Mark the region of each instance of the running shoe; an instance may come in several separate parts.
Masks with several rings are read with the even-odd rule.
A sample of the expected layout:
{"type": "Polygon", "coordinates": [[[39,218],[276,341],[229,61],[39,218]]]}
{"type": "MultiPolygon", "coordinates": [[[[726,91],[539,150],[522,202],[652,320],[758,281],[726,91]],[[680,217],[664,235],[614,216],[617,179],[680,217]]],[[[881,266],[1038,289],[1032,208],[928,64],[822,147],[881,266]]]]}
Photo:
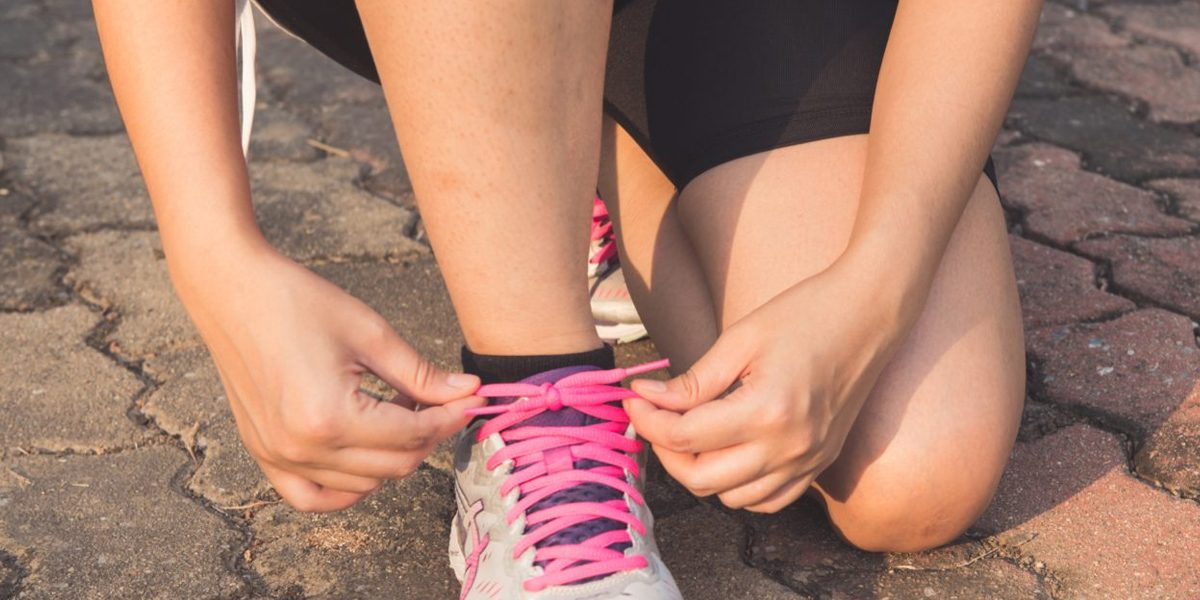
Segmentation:
{"type": "Polygon", "coordinates": [[[594,200],[588,268],[591,307],[599,336],[606,341],[614,343],[627,343],[646,337],[647,332],[632,300],[619,260],[612,223],[604,202],[597,196],[594,200]]]}
{"type": "Polygon", "coordinates": [[[492,399],[492,405],[470,411],[478,417],[457,442],[454,461],[457,514],[452,523],[449,545],[450,564],[462,585],[460,600],[681,600],[681,594],[662,561],[652,533],[653,519],[642,495],[642,448],[619,401],[635,394],[619,385],[625,377],[666,367],[666,360],[626,369],[600,370],[587,366],[551,370],[512,384],[488,384],[476,393],[492,399]]]}

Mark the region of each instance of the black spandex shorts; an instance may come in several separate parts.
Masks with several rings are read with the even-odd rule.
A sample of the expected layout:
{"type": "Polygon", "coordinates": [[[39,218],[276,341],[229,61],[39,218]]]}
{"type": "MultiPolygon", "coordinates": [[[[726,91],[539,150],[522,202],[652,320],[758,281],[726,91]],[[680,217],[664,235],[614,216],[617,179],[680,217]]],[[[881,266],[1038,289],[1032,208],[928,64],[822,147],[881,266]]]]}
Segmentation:
{"type": "MultiPolygon", "coordinates": [[[[679,189],[708,169],[737,158],[788,145],[867,132],[879,68],[898,0],[616,0],[608,58],[604,104],[606,112],[623,126],[679,189]]],[[[356,73],[374,81],[379,80],[353,0],[257,0],[257,4],[280,25],[356,73]]],[[[995,185],[996,177],[990,159],[983,170],[995,185]]]]}

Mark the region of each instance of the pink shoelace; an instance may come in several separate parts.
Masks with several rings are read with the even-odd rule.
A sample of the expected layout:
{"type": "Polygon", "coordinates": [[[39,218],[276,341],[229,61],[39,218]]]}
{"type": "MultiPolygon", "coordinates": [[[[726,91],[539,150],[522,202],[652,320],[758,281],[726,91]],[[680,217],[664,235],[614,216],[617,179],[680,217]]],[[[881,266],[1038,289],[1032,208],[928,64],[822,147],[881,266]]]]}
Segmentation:
{"type": "MultiPolygon", "coordinates": [[[[624,436],[630,420],[623,408],[607,404],[637,395],[618,385],[626,377],[666,367],[670,361],[661,360],[628,368],[575,373],[556,382],[539,385],[520,383],[482,385],[476,395],[487,397],[519,397],[516,402],[468,410],[471,415],[496,415],[478,430],[477,442],[498,432],[507,445],[489,457],[486,467],[491,470],[512,459],[515,467],[499,489],[502,497],[518,487],[521,498],[505,516],[510,525],[535,504],[553,494],[588,481],[618,490],[641,506],[645,498],[624,478],[627,471],[638,477],[639,470],[634,455],[644,447],[640,441],[624,436]],[[522,422],[548,411],[557,411],[569,407],[601,420],[587,426],[520,426],[522,422]],[[576,460],[589,460],[599,465],[585,469],[575,468],[576,460]]],[[[577,544],[566,544],[537,548],[534,561],[545,564],[544,574],[524,582],[525,590],[532,591],[648,566],[644,555],[627,556],[609,546],[633,543],[627,528],[603,532],[577,544]]],[[[644,535],[647,529],[621,498],[604,502],[571,502],[528,513],[525,520],[527,531],[513,548],[514,559],[539,542],[569,527],[596,519],[612,519],[644,535]],[[527,527],[541,524],[530,532],[527,527]]]]}
{"type": "Polygon", "coordinates": [[[590,263],[599,266],[615,258],[617,254],[612,223],[605,204],[602,199],[597,196],[594,200],[590,240],[598,244],[597,249],[589,259],[590,263]]]}

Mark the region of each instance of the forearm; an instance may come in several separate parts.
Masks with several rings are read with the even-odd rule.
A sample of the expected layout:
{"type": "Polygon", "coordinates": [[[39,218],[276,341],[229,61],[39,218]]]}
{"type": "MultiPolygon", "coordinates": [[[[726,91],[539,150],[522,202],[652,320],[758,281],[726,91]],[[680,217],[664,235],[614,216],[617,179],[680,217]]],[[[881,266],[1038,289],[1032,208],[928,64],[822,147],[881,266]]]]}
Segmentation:
{"type": "Polygon", "coordinates": [[[1029,48],[1042,4],[1040,0],[983,1],[979,0],[900,0],[877,86],[860,207],[846,256],[863,264],[886,265],[885,272],[873,274],[881,284],[897,292],[902,313],[915,320],[952,233],[976,184],[1010,101],[1029,48]]]}
{"type": "Polygon", "coordinates": [[[221,255],[229,248],[260,243],[261,238],[253,217],[245,165],[240,146],[237,108],[233,0],[130,2],[114,0],[94,0],[94,10],[110,79],[155,211],[166,255],[174,275],[221,255]]]}

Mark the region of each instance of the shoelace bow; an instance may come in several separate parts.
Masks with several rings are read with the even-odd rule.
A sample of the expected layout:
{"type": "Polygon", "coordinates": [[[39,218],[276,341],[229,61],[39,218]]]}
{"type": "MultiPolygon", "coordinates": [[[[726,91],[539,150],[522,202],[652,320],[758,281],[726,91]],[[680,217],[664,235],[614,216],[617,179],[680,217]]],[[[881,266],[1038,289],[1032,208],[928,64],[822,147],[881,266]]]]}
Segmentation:
{"type": "Polygon", "coordinates": [[[617,254],[612,222],[604,202],[597,196],[594,200],[590,240],[598,244],[597,249],[589,259],[590,263],[597,266],[601,265],[615,258],[617,254]]]}
{"type": "MultiPolygon", "coordinates": [[[[624,436],[630,419],[622,407],[607,404],[637,395],[617,384],[626,377],[666,367],[670,361],[662,360],[623,369],[583,372],[570,375],[552,384],[492,384],[481,386],[476,395],[487,397],[519,397],[516,402],[469,410],[470,415],[496,415],[478,430],[477,442],[499,432],[506,446],[489,457],[486,467],[491,471],[511,459],[514,463],[513,471],[500,486],[501,497],[518,487],[521,499],[505,514],[510,525],[536,503],[556,493],[587,481],[613,488],[643,506],[645,498],[625,479],[625,473],[640,474],[634,454],[642,449],[642,442],[624,436]],[[568,407],[599,419],[599,423],[583,426],[519,426],[525,421],[545,412],[568,407]],[[584,469],[574,467],[577,460],[588,460],[601,464],[584,469]]],[[[545,563],[544,574],[524,582],[528,592],[648,566],[646,558],[608,548],[613,545],[633,543],[627,528],[603,532],[577,544],[563,544],[535,549],[534,562],[545,563]]],[[[623,523],[644,536],[646,527],[630,510],[622,498],[602,502],[569,502],[526,514],[526,532],[512,550],[514,560],[542,540],[575,525],[601,518],[623,523]]]]}

